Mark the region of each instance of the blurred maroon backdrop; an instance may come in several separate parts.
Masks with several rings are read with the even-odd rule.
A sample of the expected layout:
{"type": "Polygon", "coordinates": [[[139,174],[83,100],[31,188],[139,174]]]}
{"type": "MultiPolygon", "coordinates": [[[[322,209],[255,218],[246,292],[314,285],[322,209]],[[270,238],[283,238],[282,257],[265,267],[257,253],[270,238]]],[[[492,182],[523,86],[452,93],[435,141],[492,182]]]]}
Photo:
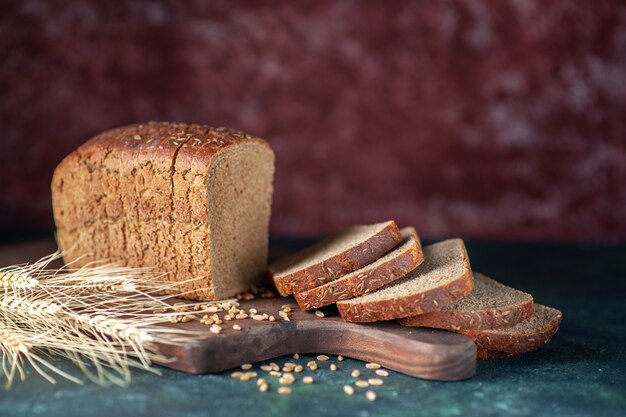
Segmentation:
{"type": "Polygon", "coordinates": [[[425,237],[460,236],[485,238],[607,240],[626,239],[626,7],[624,1],[391,1],[248,1],[5,1],[0,5],[0,230],[50,230],[52,226],[49,187],[52,171],[61,158],[95,133],[115,126],[150,120],[190,121],[237,128],[268,138],[278,156],[272,232],[280,235],[320,234],[349,224],[395,218],[403,224],[415,224],[425,237]]]}

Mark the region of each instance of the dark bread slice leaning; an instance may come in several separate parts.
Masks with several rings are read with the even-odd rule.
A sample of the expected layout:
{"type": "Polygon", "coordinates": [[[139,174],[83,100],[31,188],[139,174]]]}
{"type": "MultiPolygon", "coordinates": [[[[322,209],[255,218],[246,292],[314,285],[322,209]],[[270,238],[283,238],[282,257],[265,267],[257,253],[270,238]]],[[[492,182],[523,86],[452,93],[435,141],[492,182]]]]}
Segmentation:
{"type": "Polygon", "coordinates": [[[424,258],[419,239],[414,228],[408,227],[401,230],[404,240],[400,245],[379,259],[364,267],[335,280],[306,291],[294,293],[295,298],[302,310],[307,310],[333,304],[339,301],[348,299],[374,291],[381,287],[402,277],[422,263],[424,258]]]}
{"type": "Polygon", "coordinates": [[[447,305],[441,309],[411,317],[404,318],[399,320],[400,324],[413,327],[429,327],[445,329],[456,331],[462,330],[473,330],[507,328],[515,325],[532,317],[534,311],[533,306],[533,299],[531,295],[504,285],[478,272],[474,272],[474,287],[472,291],[467,297],[447,305]]]}
{"type": "Polygon", "coordinates": [[[371,225],[361,225],[351,227],[293,255],[269,265],[269,270],[277,290],[283,297],[296,292],[303,292],[334,280],[363,267],[383,256],[402,241],[401,233],[395,221],[388,221],[371,225]]]}
{"type": "Polygon", "coordinates": [[[479,358],[483,358],[509,356],[519,355],[527,352],[539,349],[549,342],[558,329],[562,318],[562,314],[559,310],[538,304],[534,304],[534,315],[528,320],[509,328],[490,330],[462,330],[458,332],[464,334],[473,339],[477,346],[479,358]]]}
{"type": "Polygon", "coordinates": [[[428,246],[424,248],[424,262],[404,277],[385,286],[378,290],[365,295],[338,302],[337,306],[341,315],[344,320],[354,322],[368,322],[397,319],[421,314],[441,308],[450,303],[465,297],[473,290],[473,279],[469,261],[465,246],[461,239],[451,239],[428,246]]]}

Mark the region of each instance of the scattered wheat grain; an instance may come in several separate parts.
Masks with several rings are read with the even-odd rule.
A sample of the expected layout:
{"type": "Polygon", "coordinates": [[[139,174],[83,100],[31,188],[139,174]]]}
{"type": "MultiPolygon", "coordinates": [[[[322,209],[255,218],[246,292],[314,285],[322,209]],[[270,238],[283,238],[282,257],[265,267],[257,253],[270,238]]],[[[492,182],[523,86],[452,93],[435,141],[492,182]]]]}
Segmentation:
{"type": "Polygon", "coordinates": [[[295,377],[290,373],[286,373],[288,374],[283,374],[283,376],[279,378],[279,383],[283,385],[290,385],[294,383],[295,381],[295,377]]]}

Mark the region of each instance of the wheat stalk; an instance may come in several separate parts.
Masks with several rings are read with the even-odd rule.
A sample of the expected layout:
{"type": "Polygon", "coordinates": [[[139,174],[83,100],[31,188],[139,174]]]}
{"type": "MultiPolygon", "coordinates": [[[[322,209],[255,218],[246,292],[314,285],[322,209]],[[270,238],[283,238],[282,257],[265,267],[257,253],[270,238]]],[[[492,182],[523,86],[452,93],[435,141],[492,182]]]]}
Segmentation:
{"type": "MultiPolygon", "coordinates": [[[[203,335],[161,325],[181,313],[167,302],[174,296],[163,294],[177,289],[180,284],[159,280],[162,276],[145,269],[129,268],[113,264],[92,263],[77,269],[71,269],[71,265],[61,269],[49,268],[50,263],[63,255],[57,252],[30,264],[16,265],[0,270],[0,352],[8,387],[12,384],[16,376],[24,377],[24,364],[28,363],[50,382],[55,381],[50,372],[76,382],[80,380],[54,367],[40,355],[39,351],[52,353],[67,357],[78,366],[89,379],[98,383],[112,382],[125,385],[130,379],[130,369],[135,367],[158,373],[152,365],[155,361],[163,362],[168,359],[158,353],[157,344],[183,344],[203,335]]],[[[201,305],[232,303],[236,300],[225,300],[211,303],[190,303],[185,305],[185,310],[197,310],[201,305]]]]}
{"type": "MultiPolygon", "coordinates": [[[[75,362],[78,355],[82,356],[96,367],[96,376],[89,379],[101,382],[107,379],[117,383],[122,383],[130,378],[130,367],[136,366],[149,370],[151,362],[156,359],[165,359],[154,353],[153,340],[146,329],[137,329],[133,324],[106,318],[102,315],[93,317],[86,314],[78,314],[66,311],[60,304],[43,300],[33,300],[19,296],[4,296],[0,302],[3,321],[27,327],[30,332],[40,335],[37,345],[42,348],[60,350],[59,342],[62,342],[62,351],[75,362]],[[129,356],[138,358],[139,362],[130,360],[129,356]],[[103,373],[105,367],[114,372],[103,373]]],[[[159,328],[149,329],[157,333],[159,328]]]]}
{"type": "Polygon", "coordinates": [[[76,383],[80,384],[82,381],[56,367],[46,360],[36,352],[36,347],[38,337],[8,324],[0,320],[0,351],[2,354],[2,369],[7,379],[6,388],[11,386],[17,373],[22,381],[25,379],[24,361],[30,363],[36,371],[38,373],[51,383],[55,383],[55,379],[45,370],[50,371],[76,383]]]}

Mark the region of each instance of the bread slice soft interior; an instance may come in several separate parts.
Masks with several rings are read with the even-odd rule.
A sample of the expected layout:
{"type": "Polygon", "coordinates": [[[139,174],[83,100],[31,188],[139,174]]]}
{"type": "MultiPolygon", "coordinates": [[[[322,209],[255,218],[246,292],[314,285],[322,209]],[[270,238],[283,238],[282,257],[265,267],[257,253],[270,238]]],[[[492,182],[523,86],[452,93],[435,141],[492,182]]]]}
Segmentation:
{"type": "Polygon", "coordinates": [[[278,261],[270,265],[269,270],[275,285],[279,293],[284,296],[297,292],[302,292],[324,284],[363,267],[384,255],[396,246],[402,241],[401,233],[395,221],[388,221],[376,224],[353,226],[289,257],[278,261]]]}
{"type": "Polygon", "coordinates": [[[342,317],[345,321],[366,322],[388,320],[412,316],[439,309],[450,303],[465,297],[471,292],[473,285],[473,279],[469,261],[464,243],[461,239],[451,239],[428,246],[424,248],[424,262],[417,268],[402,278],[378,290],[365,295],[338,302],[337,306],[342,317]]]}
{"type": "Polygon", "coordinates": [[[467,297],[449,304],[440,309],[415,316],[400,319],[399,322],[405,326],[442,328],[457,331],[462,329],[473,330],[505,328],[510,327],[522,321],[527,320],[533,315],[533,297],[529,294],[504,285],[478,272],[474,272],[474,287],[472,291],[467,297]]]}
{"type": "Polygon", "coordinates": [[[245,143],[217,154],[208,174],[206,196],[208,212],[209,227],[211,284],[216,298],[221,299],[249,289],[253,284],[257,284],[267,268],[268,234],[273,186],[274,156],[265,144],[245,143]]]}

